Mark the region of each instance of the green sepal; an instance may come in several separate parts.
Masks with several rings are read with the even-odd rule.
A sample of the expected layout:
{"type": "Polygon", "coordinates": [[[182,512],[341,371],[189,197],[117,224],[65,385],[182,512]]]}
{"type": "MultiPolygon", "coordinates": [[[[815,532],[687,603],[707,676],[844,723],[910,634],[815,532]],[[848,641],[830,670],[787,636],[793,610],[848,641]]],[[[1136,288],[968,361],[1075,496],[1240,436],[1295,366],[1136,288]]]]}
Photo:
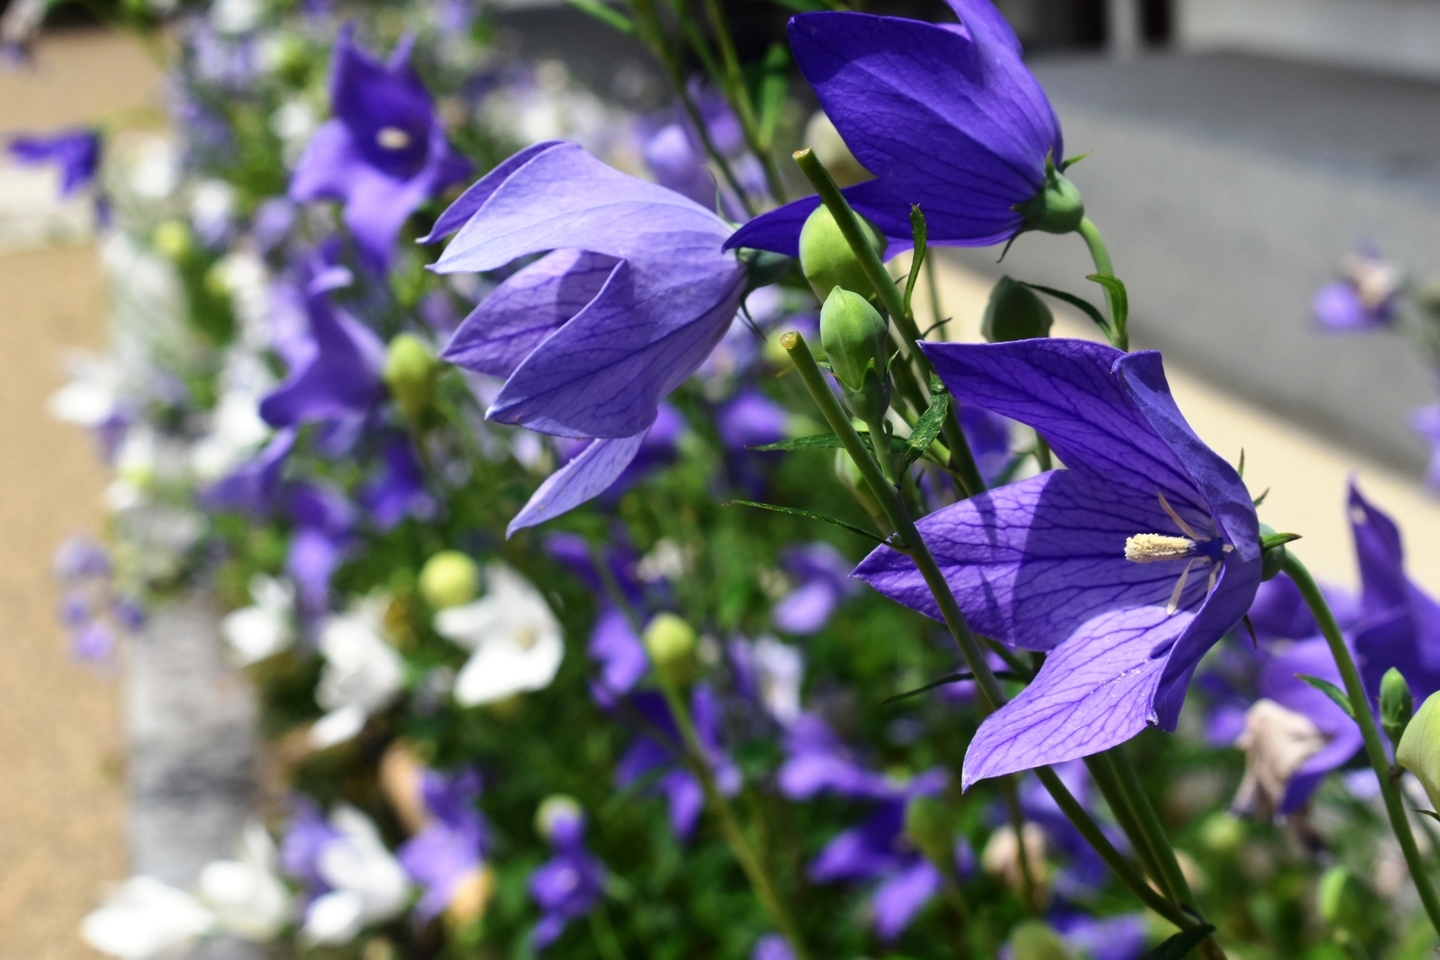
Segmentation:
{"type": "Polygon", "coordinates": [[[1353,720],[1357,719],[1353,707],[1344,692],[1334,684],[1321,678],[1303,674],[1295,674],[1296,677],[1326,695],[1353,720]]]}
{"type": "Polygon", "coordinates": [[[1117,329],[1124,330],[1128,316],[1128,296],[1124,283],[1117,277],[1098,273],[1087,275],[1087,279],[1100,285],[1109,293],[1113,307],[1113,326],[1117,329]]]}

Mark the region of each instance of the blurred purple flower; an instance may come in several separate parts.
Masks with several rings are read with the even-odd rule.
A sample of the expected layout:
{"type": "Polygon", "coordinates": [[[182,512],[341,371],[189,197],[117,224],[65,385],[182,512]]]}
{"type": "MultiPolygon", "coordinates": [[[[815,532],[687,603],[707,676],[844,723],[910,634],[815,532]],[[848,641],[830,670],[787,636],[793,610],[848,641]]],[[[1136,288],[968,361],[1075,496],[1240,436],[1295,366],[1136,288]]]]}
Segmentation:
{"type": "Polygon", "coordinates": [[[200,493],[199,502],[206,509],[212,511],[233,511],[261,517],[270,515],[279,505],[282,486],[281,476],[285,462],[294,447],[297,432],[293,428],[278,431],[262,450],[249,460],[242,463],[231,473],[200,493]]]}
{"type": "Polygon", "coordinates": [[[420,464],[409,440],[405,436],[397,434],[391,437],[384,445],[380,470],[363,488],[360,494],[360,501],[378,528],[385,531],[391,530],[405,518],[411,516],[427,520],[435,514],[436,501],[426,489],[420,464]]]}
{"type": "Polygon", "coordinates": [[[823,541],[787,548],[781,560],[790,576],[798,585],[777,603],[772,614],[772,621],[778,629],[795,634],[812,634],[823,628],[843,599],[857,591],[857,585],[850,578],[851,565],[834,546],[823,541]]]}
{"type": "Polygon", "coordinates": [[[589,655],[600,667],[600,675],[591,685],[592,696],[600,706],[608,708],[614,705],[618,698],[630,692],[649,669],[649,659],[641,640],[635,633],[625,615],[613,606],[603,607],[590,636],[588,646],[589,655]]]}
{"type": "Polygon", "coordinates": [[[1079,912],[1052,915],[1050,922],[1067,946],[1090,960],[1140,960],[1147,953],[1149,930],[1145,915],[1141,913],[1124,914],[1098,918],[1079,912]]]}
{"type": "Polygon", "coordinates": [[[337,487],[303,482],[294,484],[287,492],[287,509],[294,526],[285,565],[286,571],[298,586],[302,605],[309,614],[318,615],[328,608],[330,580],[352,545],[356,518],[354,508],[337,487]]]}
{"type": "Polygon", "coordinates": [[[587,915],[599,904],[603,894],[605,871],[600,862],[587,851],[584,845],[584,814],[577,810],[560,812],[548,819],[546,833],[555,855],[531,874],[528,884],[529,893],[543,913],[531,935],[531,943],[536,950],[542,950],[557,939],[569,923],[587,915]]]}
{"type": "Polygon", "coordinates": [[[474,771],[464,770],[448,775],[426,769],[421,776],[420,795],[429,818],[423,829],[398,849],[397,858],[406,871],[425,890],[415,907],[415,917],[422,923],[434,918],[451,902],[461,885],[481,868],[488,831],[484,819],[474,806],[482,788],[480,778],[474,771]]]}
{"type": "Polygon", "coordinates": [[[83,534],[69,537],[56,549],[52,561],[52,566],[56,577],[65,582],[109,576],[112,568],[109,553],[101,543],[92,537],[83,534]]]}
{"type": "Polygon", "coordinates": [[[102,140],[99,131],[89,128],[73,128],[46,135],[21,135],[12,137],[8,144],[8,152],[18,162],[31,165],[51,164],[59,170],[61,177],[61,196],[69,196],[92,183],[98,171],[101,155],[102,140]]]}
{"type": "Polygon", "coordinates": [[[410,63],[414,38],[403,38],[385,64],[354,44],[352,26],[347,25],[337,41],[330,95],[336,117],[319,128],[299,161],[288,194],[299,202],[329,199],[344,202],[343,218],[368,263],[379,270],[388,269],[400,229],[408,217],[425,201],[469,176],[473,167],[450,147],[430,95],[410,63]]]}
{"type": "Polygon", "coordinates": [[[718,409],[716,420],[717,428],[722,441],[731,453],[743,453],[751,448],[784,441],[788,434],[789,413],[754,387],[746,386],[718,409]]]}
{"type": "Polygon", "coordinates": [[[787,757],[777,772],[777,784],[782,795],[792,800],[808,800],[824,792],[852,799],[884,799],[893,796],[893,787],[884,776],[865,767],[851,750],[844,745],[822,718],[815,714],[805,713],[798,717],[786,730],[784,744],[787,757]]]}
{"type": "MultiPolygon", "coordinates": [[[[910,243],[910,204],[923,204],[931,244],[982,246],[1008,241],[1025,227],[1025,215],[1017,209],[1043,192],[1049,163],[1061,166],[1064,158],[1061,127],[1039,83],[1022,62],[1019,40],[990,0],[948,0],[961,23],[937,24],[850,12],[805,12],[791,19],[788,30],[794,62],[814,88],[823,108],[856,158],[876,178],[843,190],[851,204],[897,244],[910,243]]],[[[813,195],[764,214],[740,228],[727,243],[797,256],[799,230],[819,201],[813,195]]]]}
{"type": "Polygon", "coordinates": [[[788,941],[782,935],[770,933],[761,936],[755,943],[750,956],[750,960],[797,960],[796,956],[788,941]]]}
{"type": "Polygon", "coordinates": [[[1440,491],[1440,402],[1417,409],[1411,416],[1411,425],[1413,430],[1429,443],[1431,450],[1431,456],[1426,475],[1426,486],[1432,491],[1440,491]]]}
{"type": "MultiPolygon", "coordinates": [[[[691,835],[704,805],[703,791],[699,783],[683,764],[677,751],[682,743],[680,732],[663,698],[658,693],[641,692],[628,700],[654,733],[640,736],[621,758],[615,770],[615,786],[625,789],[643,778],[655,777],[647,792],[663,794],[667,798],[670,827],[677,838],[683,841],[691,835]]],[[[713,771],[718,789],[726,796],[734,795],[742,785],[741,771],[720,748],[718,737],[719,727],[718,704],[707,686],[698,683],[692,692],[691,711],[696,733],[713,771]]]]}
{"type": "Polygon", "coordinates": [[[1341,271],[1342,279],[1321,288],[1316,294],[1313,305],[1314,316],[1321,326],[1333,331],[1371,330],[1386,325],[1394,318],[1404,277],[1396,265],[1384,259],[1373,245],[1365,244],[1344,258],[1341,271]]]}
{"type": "MultiPolygon", "coordinates": [[[[1202,656],[1242,618],[1261,579],[1258,524],[1250,495],[1235,470],[1197,438],[1175,406],[1157,353],[1126,354],[1102,344],[1049,338],[1003,344],[934,344],[923,347],[955,396],[1037,428],[1068,468],[1010,484],[930,514],[918,525],[973,629],[1014,647],[1050,652],[1035,681],[1008,704],[985,719],[968,749],[963,774],[965,787],[978,780],[1088,755],[1123,742],[1150,725],[1173,731],[1192,672],[1202,656]]],[[[854,573],[894,600],[939,619],[933,596],[908,557],[882,545],[854,573]]]]}

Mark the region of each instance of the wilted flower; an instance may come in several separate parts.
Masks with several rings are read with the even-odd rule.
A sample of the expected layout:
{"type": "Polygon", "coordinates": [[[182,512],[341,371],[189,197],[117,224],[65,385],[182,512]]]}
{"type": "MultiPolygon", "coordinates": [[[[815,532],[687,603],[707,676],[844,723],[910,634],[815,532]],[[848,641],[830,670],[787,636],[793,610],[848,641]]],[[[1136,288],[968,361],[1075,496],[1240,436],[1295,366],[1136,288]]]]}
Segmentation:
{"type": "MultiPolygon", "coordinates": [[[[911,204],[922,205],[931,243],[976,246],[1000,243],[1037,222],[1031,205],[1068,186],[1061,173],[1064,157],[1060,124],[1038,82],[1022,62],[1019,40],[990,0],[948,0],[960,26],[846,12],[808,12],[791,19],[788,30],[792,55],[853,155],[875,178],[843,190],[851,205],[894,241],[909,242],[911,204]]],[[[740,228],[727,244],[734,247],[753,247],[797,256],[800,228],[820,200],[809,196],[763,215],[740,228]]]]}
{"type": "Polygon", "coordinates": [[[468,176],[472,166],[451,148],[429,93],[410,63],[414,38],[403,39],[384,64],[354,44],[352,28],[346,27],[337,41],[330,96],[336,116],[317,130],[297,165],[288,193],[298,202],[332,199],[344,202],[343,217],[367,262],[379,269],[389,268],[398,234],[405,220],[424,202],[468,176]]]}
{"type": "Polygon", "coordinates": [[[544,598],[527,580],[497,561],[486,568],[486,595],[471,604],[439,610],[434,621],[437,633],[474,652],[457,677],[453,691],[456,702],[465,707],[491,703],[522,692],[543,689],[553,680],[565,652],[561,627],[544,598]]]}
{"type": "MultiPolygon", "coordinates": [[[[1261,580],[1258,523],[1249,494],[1235,470],[1196,438],[1173,402],[1158,353],[1128,353],[1090,342],[1052,339],[988,345],[930,344],[924,348],[954,396],[1030,425],[1046,438],[1067,468],[1001,487],[934,513],[917,524],[973,629],[1011,646],[1049,652],[1039,675],[1015,699],[985,719],[966,752],[964,783],[1093,754],[1128,740],[1150,724],[1173,731],[1193,669],[1205,652],[1243,617],[1261,580]]],[[[855,572],[887,596],[938,619],[936,603],[909,557],[880,546],[855,572]]]]}

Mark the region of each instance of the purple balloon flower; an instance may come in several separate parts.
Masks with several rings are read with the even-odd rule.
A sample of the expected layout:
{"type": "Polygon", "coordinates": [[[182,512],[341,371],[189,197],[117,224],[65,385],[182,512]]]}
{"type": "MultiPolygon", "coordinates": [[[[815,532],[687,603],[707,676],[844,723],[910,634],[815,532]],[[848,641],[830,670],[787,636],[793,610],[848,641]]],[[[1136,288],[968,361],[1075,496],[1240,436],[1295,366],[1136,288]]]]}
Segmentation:
{"type": "MultiPolygon", "coordinates": [[[[1242,618],[1261,580],[1258,523],[1250,496],[1236,471],[1198,439],[1174,404],[1158,353],[1128,353],[1086,341],[1048,339],[984,345],[922,344],[954,396],[1035,427],[1067,466],[989,492],[933,513],[918,525],[973,629],[1013,647],[1048,652],[1048,659],[1031,686],[983,722],[965,757],[963,784],[1092,754],[1124,742],[1149,725],[1174,730],[1189,679],[1202,655],[1242,618]]],[[[888,596],[938,620],[938,608],[911,560],[889,547],[879,547],[854,573],[888,596]]]]}
{"type": "Polygon", "coordinates": [[[525,526],[561,513],[605,490],[635,458],[656,417],[660,401],[698,368],[731,324],[746,286],[746,268],[720,248],[731,228],[721,218],[673,191],[620,174],[568,142],[547,142],[522,150],[469,189],[440,219],[429,240],[459,230],[434,268],[440,273],[494,270],[528,254],[549,253],[506,279],[463,323],[441,355],[462,367],[507,378],[486,416],[554,435],[597,439],[538,492],[525,526]]]}
{"type": "Polygon", "coordinates": [[[486,821],[474,807],[481,790],[481,779],[474,771],[464,770],[448,776],[426,769],[421,777],[420,792],[429,820],[425,827],[397,850],[397,858],[408,874],[425,889],[415,908],[415,917],[423,923],[438,915],[453,899],[460,886],[481,867],[487,833],[486,821]]]}
{"type": "Polygon", "coordinates": [[[799,584],[777,603],[772,614],[773,623],[778,629],[797,634],[812,634],[823,628],[842,600],[854,592],[855,586],[849,578],[850,564],[836,548],[828,543],[817,542],[789,548],[784,553],[783,562],[787,572],[799,584]]]}
{"type": "Polygon", "coordinates": [[[47,135],[15,136],[9,140],[8,151],[17,162],[31,165],[52,164],[57,167],[61,175],[61,196],[69,196],[93,182],[99,167],[102,141],[98,131],[88,128],[74,128],[47,135]]]}
{"type": "Polygon", "coordinates": [[[329,292],[348,283],[351,275],[340,267],[325,268],[319,263],[307,267],[308,281],[304,285],[304,301],[309,337],[286,344],[291,366],[287,379],[261,401],[259,413],[268,424],[279,427],[319,421],[355,422],[363,418],[383,397],[385,392],[381,377],[385,353],[384,343],[367,327],[331,302],[329,292]]]}
{"type": "Polygon", "coordinates": [[[1373,245],[1365,244],[1346,257],[1342,264],[1341,279],[1318,290],[1313,303],[1314,316],[1321,326],[1332,331],[1363,331],[1385,326],[1395,317],[1404,276],[1396,265],[1384,259],[1373,245]]]}
{"type": "Polygon", "coordinates": [[[427,519],[435,513],[436,503],[425,487],[421,466],[409,440],[398,434],[389,439],[384,446],[380,472],[361,490],[360,499],[379,529],[389,531],[409,515],[427,519]]]}
{"type": "Polygon", "coordinates": [[[541,950],[555,941],[570,922],[585,916],[598,905],[603,894],[605,872],[601,863],[586,850],[584,844],[584,816],[580,811],[563,810],[548,818],[546,833],[555,855],[531,874],[528,885],[529,894],[542,911],[542,917],[532,932],[531,941],[536,950],[541,950]]]}
{"type": "Polygon", "coordinates": [[[388,269],[398,234],[406,219],[425,201],[469,176],[473,166],[450,147],[431,97],[410,63],[413,38],[406,37],[383,63],[353,43],[353,29],[347,25],[338,38],[330,94],[336,116],[318,129],[297,165],[288,193],[295,201],[338,200],[344,204],[343,217],[366,261],[379,270],[388,269]]]}
{"type": "Polygon", "coordinates": [[[782,794],[792,800],[807,800],[824,793],[855,799],[885,799],[893,796],[893,786],[880,774],[866,768],[850,749],[845,746],[821,717],[811,713],[803,713],[785,731],[785,749],[788,757],[777,772],[777,784],[782,794]]]}
{"type": "Polygon", "coordinates": [[[1051,917],[1051,924],[1068,946],[1090,960],[1140,960],[1147,952],[1149,930],[1144,913],[1127,914],[1098,918],[1081,913],[1069,913],[1051,917]]]}
{"type": "MultiPolygon", "coordinates": [[[[648,790],[666,796],[670,826],[677,838],[685,840],[691,835],[704,805],[703,791],[699,783],[682,763],[676,751],[682,741],[678,728],[663,698],[657,693],[641,692],[630,699],[634,707],[663,741],[649,735],[640,737],[621,758],[615,770],[615,786],[625,788],[650,774],[658,776],[648,790]]],[[[708,687],[699,683],[692,692],[691,709],[696,733],[712,767],[718,789],[727,796],[738,792],[742,783],[741,771],[720,748],[718,705],[708,687]]]]}
{"type": "Polygon", "coordinates": [[[285,462],[294,447],[296,436],[295,429],[285,429],[277,432],[260,452],[200,494],[199,501],[205,509],[215,511],[235,511],[258,517],[269,515],[278,505],[282,482],[281,477],[285,462]]]}
{"type": "Polygon", "coordinates": [[[731,453],[742,453],[750,448],[779,442],[787,438],[790,415],[786,410],[753,387],[744,387],[717,411],[716,426],[722,441],[731,453]]]}
{"type": "Polygon", "coordinates": [[[797,960],[795,953],[787,940],[779,934],[772,933],[763,935],[756,941],[750,956],[750,960],[797,960]]]}
{"type": "Polygon", "coordinates": [[[339,489],[331,486],[312,483],[296,483],[287,490],[287,509],[295,526],[285,564],[286,571],[298,586],[303,606],[310,614],[319,614],[328,608],[330,579],[351,547],[356,519],[354,508],[339,489]]]}
{"type": "MultiPolygon", "coordinates": [[[[851,205],[897,243],[910,242],[910,205],[923,206],[931,244],[982,246],[1009,240],[1024,228],[1025,216],[1016,208],[1039,196],[1046,184],[1047,163],[1063,163],[1061,127],[1040,85],[1021,60],[1020,43],[991,0],[947,0],[962,23],[938,24],[848,12],[809,12],[791,19],[788,32],[794,59],[855,158],[876,178],[843,190],[851,205]]],[[[739,229],[727,245],[753,247],[797,256],[799,229],[820,201],[813,195],[764,214],[739,229]]]]}
{"type": "Polygon", "coordinates": [[[630,692],[649,669],[649,657],[640,638],[636,635],[625,615],[614,606],[606,606],[601,612],[592,631],[588,645],[588,654],[600,666],[600,675],[591,685],[592,696],[599,705],[608,708],[614,705],[619,697],[630,692]]]}

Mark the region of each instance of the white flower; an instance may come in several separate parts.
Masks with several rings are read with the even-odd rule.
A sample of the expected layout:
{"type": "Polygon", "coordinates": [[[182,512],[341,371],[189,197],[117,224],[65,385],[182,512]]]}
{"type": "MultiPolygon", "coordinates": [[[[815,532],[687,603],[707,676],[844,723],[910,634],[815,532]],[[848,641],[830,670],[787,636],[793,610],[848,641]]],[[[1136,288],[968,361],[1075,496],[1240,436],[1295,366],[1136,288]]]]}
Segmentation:
{"type": "Polygon", "coordinates": [[[330,712],[311,728],[311,742],[322,749],[349,739],[358,733],[368,716],[388,706],[403,687],[405,668],[403,658],[382,636],[383,615],[389,604],[388,597],[374,596],[346,614],[329,616],[321,623],[318,646],[326,661],[316,692],[316,703],[330,712]]]}
{"type": "Polygon", "coordinates": [[[319,125],[320,118],[314,106],[306,101],[298,98],[286,101],[272,113],[269,126],[282,143],[282,157],[287,168],[293,168],[319,125]]]}
{"type": "Polygon", "coordinates": [[[303,940],[316,944],[343,944],[353,939],[365,926],[393,918],[406,908],[410,893],[410,884],[405,871],[384,845],[374,825],[364,814],[349,806],[340,806],[331,814],[330,823],[341,835],[323,844],[318,856],[317,867],[321,877],[332,889],[315,900],[307,909],[301,934],[303,940]]]}
{"type": "Polygon", "coordinates": [[[1328,739],[1309,718],[1268,699],[1260,699],[1246,711],[1245,728],[1235,741],[1235,746],[1246,752],[1246,769],[1236,793],[1234,808],[1244,812],[1273,812],[1283,799],[1290,779],[1308,759],[1326,745],[1328,739]]]}
{"type": "Polygon", "coordinates": [[[90,428],[101,426],[119,413],[121,405],[121,390],[125,374],[121,366],[115,359],[77,353],[68,358],[67,363],[71,376],[70,382],[50,397],[47,404],[48,412],[57,419],[90,428]]]}
{"type": "Polygon", "coordinates": [[[560,665],[564,651],[561,627],[544,599],[529,582],[501,563],[492,563],[486,570],[487,596],[470,604],[441,610],[435,617],[435,628],[442,636],[474,652],[455,680],[454,699],[465,707],[497,701],[521,692],[548,687],[560,665]]]}
{"type": "Polygon", "coordinates": [[[217,32],[229,36],[236,36],[253,31],[259,24],[264,12],[264,6],[257,0],[218,0],[212,6],[209,14],[210,24],[217,32]]]}
{"type": "Polygon", "coordinates": [[[215,925],[215,916],[191,895],[150,876],[141,875],[130,878],[101,906],[88,914],[81,923],[81,935],[85,942],[98,951],[127,960],[148,960],[179,952],[209,932],[215,925]]]}
{"type": "Polygon", "coordinates": [[[237,196],[235,188],[225,181],[216,179],[204,179],[195,183],[191,189],[190,208],[191,223],[197,234],[208,242],[219,243],[221,238],[229,231],[233,223],[237,204],[237,196]]]}
{"type": "Polygon", "coordinates": [[[759,696],[763,704],[778,723],[789,726],[801,713],[800,693],[804,675],[804,658],[799,650],[772,637],[765,636],[756,641],[753,647],[753,659],[759,696]]]}
{"type": "Polygon", "coordinates": [[[190,463],[196,477],[203,481],[215,481],[228,474],[260,446],[270,435],[270,427],[258,416],[259,394],[246,390],[232,390],[222,394],[211,416],[211,431],[195,443],[190,452],[190,463]]]}
{"type": "Polygon", "coordinates": [[[276,872],[277,853],[270,836],[260,824],[252,821],[245,828],[237,859],[214,861],[202,868],[198,886],[200,900],[214,912],[220,926],[234,935],[257,942],[269,941],[279,935],[292,915],[293,907],[291,894],[276,872]]]}
{"type": "Polygon", "coordinates": [[[295,639],[293,620],[295,588],[289,581],[257,574],[250,579],[249,590],[254,605],[236,610],[225,616],[221,623],[221,633],[232,649],[236,661],[242,666],[258,662],[290,647],[295,639]]]}

